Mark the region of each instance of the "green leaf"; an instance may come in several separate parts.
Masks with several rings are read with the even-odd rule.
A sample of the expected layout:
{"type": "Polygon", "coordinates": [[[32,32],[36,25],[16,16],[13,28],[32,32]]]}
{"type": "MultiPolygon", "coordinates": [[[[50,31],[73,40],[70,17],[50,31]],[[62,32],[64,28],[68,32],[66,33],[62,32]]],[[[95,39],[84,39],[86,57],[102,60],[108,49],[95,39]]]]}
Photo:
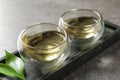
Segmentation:
{"type": "Polygon", "coordinates": [[[7,51],[6,52],[6,64],[7,64],[16,70],[16,72],[20,73],[18,74],[23,74],[24,72],[24,64],[22,60],[23,59],[21,59],[13,54],[7,51]]]}
{"type": "Polygon", "coordinates": [[[6,64],[10,66],[14,69],[15,69],[16,72],[20,75],[24,77],[24,63],[21,58],[18,57],[11,53],[7,51],[6,52],[6,64]]]}
{"type": "Polygon", "coordinates": [[[17,73],[13,68],[6,64],[0,63],[0,73],[13,77],[19,77],[21,76],[17,74],[17,73]]]}

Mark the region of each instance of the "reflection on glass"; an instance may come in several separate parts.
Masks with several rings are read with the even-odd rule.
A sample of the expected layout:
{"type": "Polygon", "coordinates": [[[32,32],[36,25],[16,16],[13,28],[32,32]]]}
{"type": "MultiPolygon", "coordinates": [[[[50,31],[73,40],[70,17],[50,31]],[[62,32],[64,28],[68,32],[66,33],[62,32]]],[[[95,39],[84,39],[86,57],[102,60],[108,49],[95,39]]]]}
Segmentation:
{"type": "Polygon", "coordinates": [[[104,28],[103,21],[101,15],[97,12],[93,10],[83,9],[74,9],[69,11],[68,11],[62,14],[60,19],[59,22],[60,27],[62,27],[66,30],[69,35],[70,42],[72,43],[72,46],[74,46],[78,47],[82,49],[86,49],[93,45],[101,36],[103,33],[104,28]]]}
{"type": "Polygon", "coordinates": [[[24,61],[28,61],[26,62],[33,61],[39,61],[39,63],[43,66],[39,66],[43,69],[41,69],[43,73],[49,72],[49,70],[51,70],[55,68],[55,67],[60,65],[67,57],[69,53],[67,42],[68,42],[66,31],[63,28],[57,27],[58,26],[50,23],[40,23],[42,24],[35,25],[28,27],[24,30],[21,33],[18,40],[18,50],[20,54],[24,61]]]}

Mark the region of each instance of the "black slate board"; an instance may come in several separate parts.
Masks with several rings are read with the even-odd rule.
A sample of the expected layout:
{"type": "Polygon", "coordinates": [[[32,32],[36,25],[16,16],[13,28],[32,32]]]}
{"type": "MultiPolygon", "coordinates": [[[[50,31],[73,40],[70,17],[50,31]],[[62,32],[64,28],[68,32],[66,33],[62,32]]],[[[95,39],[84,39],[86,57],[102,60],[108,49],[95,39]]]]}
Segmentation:
{"type": "MultiPolygon", "coordinates": [[[[113,44],[120,40],[120,26],[119,26],[107,21],[105,21],[105,32],[101,39],[99,40],[101,41],[94,46],[88,49],[81,52],[77,52],[79,53],[79,55],[73,58],[68,58],[62,66],[55,71],[49,74],[43,76],[42,79],[41,79],[40,75],[41,77],[42,74],[39,68],[40,66],[37,64],[33,62],[29,63],[26,64],[25,69],[26,67],[26,72],[27,80],[58,80],[63,80],[64,77],[68,75],[75,70],[84,64],[89,61],[93,58],[98,55],[103,51],[109,47],[113,44]]],[[[0,58],[0,62],[4,63],[5,59],[6,58],[0,58]]],[[[1,75],[0,80],[3,80],[1,79],[5,80],[3,78],[6,78],[5,76],[1,75]]],[[[19,56],[18,52],[17,51],[13,52],[15,53],[15,55],[19,56]]],[[[8,78],[6,80],[14,80],[14,78],[8,78]]]]}

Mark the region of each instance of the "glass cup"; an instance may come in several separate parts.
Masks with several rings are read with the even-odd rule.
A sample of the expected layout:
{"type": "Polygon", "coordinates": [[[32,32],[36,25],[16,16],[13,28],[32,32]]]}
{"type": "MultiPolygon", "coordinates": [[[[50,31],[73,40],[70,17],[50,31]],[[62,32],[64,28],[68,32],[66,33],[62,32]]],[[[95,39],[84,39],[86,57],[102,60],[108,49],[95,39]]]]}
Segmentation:
{"type": "Polygon", "coordinates": [[[51,71],[56,68],[63,63],[68,56],[69,55],[68,44],[67,34],[65,30],[63,28],[57,27],[57,25],[49,23],[41,23],[39,24],[30,26],[23,30],[20,34],[18,40],[18,50],[22,59],[26,62],[35,61],[39,62],[40,65],[41,63],[41,69],[42,73],[46,73],[51,71]]]}
{"type": "Polygon", "coordinates": [[[72,10],[64,12],[61,16],[59,20],[59,27],[63,27],[66,31],[68,33],[69,41],[71,45],[71,50],[75,51],[76,49],[73,50],[73,48],[75,48],[75,47],[80,50],[84,50],[89,48],[93,46],[98,41],[102,35],[104,31],[104,22],[102,16],[97,11],[88,9],[72,9],[72,10]]]}

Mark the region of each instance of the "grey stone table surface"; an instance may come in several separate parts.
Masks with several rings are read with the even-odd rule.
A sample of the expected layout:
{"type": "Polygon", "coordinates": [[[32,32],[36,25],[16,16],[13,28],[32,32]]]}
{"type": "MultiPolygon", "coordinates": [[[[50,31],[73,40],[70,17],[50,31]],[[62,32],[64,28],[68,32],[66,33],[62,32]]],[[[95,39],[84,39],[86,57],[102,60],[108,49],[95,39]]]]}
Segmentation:
{"type": "MultiPolygon", "coordinates": [[[[81,8],[94,9],[98,11],[102,14],[104,19],[114,23],[118,25],[120,25],[120,0],[0,0],[0,57],[2,57],[5,55],[4,51],[5,49],[11,52],[15,51],[17,48],[17,40],[18,36],[22,29],[23,29],[27,26],[35,24],[44,22],[48,22],[58,24],[58,21],[61,14],[67,10],[74,9],[74,8],[81,9],[81,8]]],[[[98,56],[76,71],[64,79],[67,80],[120,80],[120,41],[105,51],[99,56],[98,56]]]]}

